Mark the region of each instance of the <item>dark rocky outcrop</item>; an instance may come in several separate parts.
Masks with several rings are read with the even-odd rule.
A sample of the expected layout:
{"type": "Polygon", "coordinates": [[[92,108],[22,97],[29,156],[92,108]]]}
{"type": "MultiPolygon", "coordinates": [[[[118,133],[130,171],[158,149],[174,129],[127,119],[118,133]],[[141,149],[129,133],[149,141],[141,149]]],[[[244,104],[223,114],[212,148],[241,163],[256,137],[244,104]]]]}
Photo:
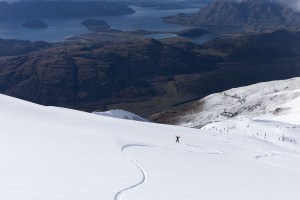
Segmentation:
{"type": "Polygon", "coordinates": [[[107,23],[106,21],[98,19],[88,19],[84,21],[81,24],[88,28],[89,30],[94,31],[107,31],[111,28],[110,27],[107,23]]]}
{"type": "Polygon", "coordinates": [[[167,22],[186,24],[193,25],[217,25],[246,26],[261,25],[287,24],[289,25],[300,24],[300,12],[294,9],[289,5],[279,1],[271,0],[244,0],[240,1],[232,0],[216,0],[209,4],[199,12],[195,14],[180,14],[176,16],[168,17],[166,19],[167,22]]]}
{"type": "Polygon", "coordinates": [[[43,28],[47,28],[48,26],[46,23],[40,20],[28,20],[21,25],[28,28],[40,28],[38,29],[43,28]]]}
{"type": "Polygon", "coordinates": [[[0,39],[0,56],[14,56],[28,53],[32,52],[37,51],[48,48],[52,46],[52,44],[45,42],[41,41],[35,42],[21,40],[9,39],[0,39]]]}
{"type": "Polygon", "coordinates": [[[202,48],[209,49],[213,49],[228,54],[227,59],[230,61],[236,61],[248,63],[248,64],[255,63],[271,62],[274,60],[283,58],[294,57],[299,55],[300,39],[300,32],[293,32],[286,30],[278,30],[270,33],[254,34],[244,36],[223,38],[216,39],[205,44],[202,48]]]}

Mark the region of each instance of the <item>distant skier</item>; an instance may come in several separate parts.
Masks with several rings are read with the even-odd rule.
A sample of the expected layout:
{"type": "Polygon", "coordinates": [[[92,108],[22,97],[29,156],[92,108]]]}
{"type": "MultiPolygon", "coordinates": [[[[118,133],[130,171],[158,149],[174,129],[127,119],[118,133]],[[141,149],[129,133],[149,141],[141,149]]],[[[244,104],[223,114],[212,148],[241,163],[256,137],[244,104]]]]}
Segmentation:
{"type": "Polygon", "coordinates": [[[177,136],[176,134],[176,143],[179,143],[180,136],[177,136]]]}

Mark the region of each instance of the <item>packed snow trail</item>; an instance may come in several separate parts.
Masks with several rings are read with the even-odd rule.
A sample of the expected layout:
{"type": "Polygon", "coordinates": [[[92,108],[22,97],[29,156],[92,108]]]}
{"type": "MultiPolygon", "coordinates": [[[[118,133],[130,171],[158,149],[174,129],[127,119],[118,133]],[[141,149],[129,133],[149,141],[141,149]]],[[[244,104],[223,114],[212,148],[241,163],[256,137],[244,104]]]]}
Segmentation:
{"type": "MultiPolygon", "coordinates": [[[[223,137],[229,133],[219,134],[219,137],[221,137],[224,143],[230,143],[241,147],[242,148],[248,149],[258,153],[258,155],[253,156],[257,160],[274,167],[285,169],[296,172],[300,172],[298,168],[300,161],[300,156],[297,152],[297,148],[296,142],[289,142],[290,140],[298,137],[299,130],[297,130],[297,125],[289,124],[281,122],[269,120],[255,120],[251,121],[243,121],[232,123],[234,122],[230,121],[232,126],[234,123],[236,128],[232,129],[229,138],[226,139],[223,137]],[[274,147],[268,148],[262,143],[274,145],[278,147],[286,147],[283,149],[274,151],[274,147]],[[280,138],[283,133],[282,129],[287,136],[285,137],[288,142],[278,142],[278,137],[280,138]],[[243,133],[238,132],[244,129],[241,126],[245,127],[243,133]],[[247,129],[251,126],[250,133],[247,129]],[[257,140],[254,144],[251,140],[257,140]],[[244,135],[242,138],[237,137],[244,135]],[[234,136],[233,134],[239,134],[234,136]],[[282,152],[286,150],[288,152],[282,152]],[[263,133],[268,133],[266,135],[263,133]]],[[[223,130],[226,123],[226,121],[219,122],[212,124],[216,130],[223,130]]],[[[209,125],[205,128],[212,126],[212,125],[209,125]]],[[[227,126],[224,128],[229,130],[227,126]]]]}
{"type": "Polygon", "coordinates": [[[296,168],[291,168],[293,167],[286,166],[286,163],[284,163],[284,159],[285,159],[288,157],[294,157],[290,163],[288,164],[300,163],[299,155],[295,154],[289,154],[281,152],[267,152],[262,150],[258,147],[256,147],[256,151],[261,153],[263,154],[255,156],[255,160],[256,159],[267,164],[272,165],[272,166],[281,168],[286,169],[297,172],[300,172],[300,170],[296,168]],[[275,158],[271,161],[270,162],[270,157],[277,157],[277,159],[275,159],[275,158]],[[279,160],[278,159],[279,157],[281,159],[279,160]],[[279,161],[282,161],[278,163],[277,162],[279,161]]]}
{"type": "MultiPolygon", "coordinates": [[[[137,166],[142,174],[142,179],[137,183],[133,185],[121,190],[115,194],[114,199],[115,200],[119,200],[123,199],[122,196],[126,191],[133,189],[141,185],[147,181],[147,178],[148,176],[146,172],[140,164],[127,153],[126,154],[126,149],[132,147],[153,147],[155,148],[168,150],[179,151],[190,153],[207,154],[222,154],[222,152],[213,149],[209,149],[205,148],[204,149],[207,149],[208,151],[208,152],[190,151],[185,150],[181,149],[170,148],[158,146],[154,146],[139,144],[127,144],[122,147],[122,153],[132,162],[137,166]],[[214,152],[209,152],[211,151],[213,151],[214,152]]],[[[199,146],[188,144],[183,144],[184,146],[188,146],[196,148],[201,148],[202,150],[204,148],[201,146],[199,146]]]]}
{"type": "MultiPolygon", "coordinates": [[[[188,151],[179,149],[175,149],[157,146],[153,146],[138,144],[129,144],[122,147],[122,153],[132,162],[137,166],[142,174],[142,180],[135,184],[119,191],[119,192],[115,194],[114,199],[115,200],[120,200],[122,199],[122,195],[127,191],[135,188],[141,185],[147,181],[147,178],[148,176],[146,172],[140,164],[127,153],[126,154],[126,149],[132,147],[152,147],[159,148],[167,150],[184,151],[190,153],[210,154],[222,154],[222,152],[216,150],[208,149],[206,150],[212,151],[214,152],[206,152],[192,151],[188,151]]],[[[204,147],[188,144],[183,144],[186,146],[190,146],[195,148],[200,148],[202,149],[204,147]]]]}
{"type": "Polygon", "coordinates": [[[149,147],[148,145],[134,144],[129,144],[124,146],[123,145],[122,150],[123,154],[132,162],[139,168],[142,174],[142,180],[139,182],[135,184],[124,189],[123,189],[117,193],[116,194],[114,198],[114,200],[120,200],[122,199],[122,195],[128,190],[138,187],[138,186],[143,184],[147,179],[147,174],[146,172],[138,162],[129,156],[130,155],[126,153],[125,149],[131,147],[149,147]]]}

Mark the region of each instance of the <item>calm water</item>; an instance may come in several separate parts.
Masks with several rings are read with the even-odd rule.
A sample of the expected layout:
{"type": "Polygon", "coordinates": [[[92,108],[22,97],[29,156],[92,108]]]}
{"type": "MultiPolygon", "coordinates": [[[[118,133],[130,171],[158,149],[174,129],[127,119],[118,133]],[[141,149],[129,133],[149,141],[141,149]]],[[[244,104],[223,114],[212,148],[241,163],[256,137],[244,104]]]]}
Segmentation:
{"type": "Polygon", "coordinates": [[[199,11],[199,9],[197,8],[186,9],[176,10],[156,10],[152,8],[144,8],[133,6],[131,7],[137,12],[131,15],[121,16],[103,17],[102,19],[106,20],[112,27],[113,28],[124,30],[142,29],[146,30],[159,31],[174,31],[186,29],[187,27],[185,26],[173,24],[164,23],[162,18],[166,16],[174,15],[180,13],[195,13],[199,11]]]}
{"type": "Polygon", "coordinates": [[[144,36],[147,38],[162,39],[167,38],[180,37],[175,34],[149,34],[144,36]]]}
{"type": "MultiPolygon", "coordinates": [[[[91,32],[79,23],[88,18],[72,18],[70,19],[41,19],[47,23],[49,27],[45,29],[29,29],[22,26],[25,20],[4,21],[0,21],[0,38],[9,39],[20,39],[36,41],[41,41],[54,42],[61,41],[68,37],[91,32]]],[[[140,29],[156,31],[177,31],[186,29],[192,27],[173,24],[164,23],[162,17],[173,15],[180,13],[194,13],[200,10],[197,8],[193,8],[177,10],[156,10],[153,8],[145,8],[133,6],[131,7],[136,11],[134,14],[122,16],[110,16],[100,17],[98,18],[106,20],[112,29],[129,30],[140,29]]],[[[201,43],[205,42],[217,36],[216,32],[196,38],[192,38],[194,42],[201,43]]],[[[152,37],[157,39],[177,36],[173,34],[153,34],[146,37],[152,37]]]]}
{"type": "Polygon", "coordinates": [[[14,39],[20,39],[36,41],[43,40],[41,41],[53,42],[60,41],[67,37],[75,35],[90,32],[85,28],[79,24],[84,20],[82,19],[43,19],[43,21],[47,23],[49,27],[45,29],[29,29],[21,26],[23,22],[24,24],[24,20],[4,21],[0,21],[0,38],[9,39],[7,38],[14,39]]]}
{"type": "MultiPolygon", "coordinates": [[[[91,32],[79,23],[88,18],[72,18],[70,19],[41,19],[47,23],[49,27],[45,29],[29,29],[21,26],[25,20],[0,21],[0,38],[22,39],[36,41],[41,40],[51,42],[61,41],[67,37],[91,32]]],[[[106,16],[100,18],[107,21],[110,26],[115,29],[126,30],[140,29],[151,30],[157,30],[166,31],[179,30],[184,29],[184,26],[163,23],[162,17],[176,14],[181,12],[188,13],[193,13],[198,11],[198,9],[192,9],[172,10],[168,11],[164,10],[157,10],[149,8],[145,8],[137,7],[133,6],[132,8],[137,12],[131,15],[121,16],[106,16]]]]}

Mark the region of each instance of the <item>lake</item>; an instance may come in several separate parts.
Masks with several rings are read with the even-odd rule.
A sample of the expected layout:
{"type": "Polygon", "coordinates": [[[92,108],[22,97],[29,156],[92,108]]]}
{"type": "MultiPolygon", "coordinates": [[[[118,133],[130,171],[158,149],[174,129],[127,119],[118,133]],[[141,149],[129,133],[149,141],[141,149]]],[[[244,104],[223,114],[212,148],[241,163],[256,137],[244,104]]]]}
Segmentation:
{"type": "MultiPolygon", "coordinates": [[[[63,40],[68,37],[92,32],[80,24],[80,23],[88,18],[70,18],[68,19],[40,19],[48,24],[48,28],[44,29],[30,29],[22,26],[25,20],[0,21],[0,38],[9,39],[19,39],[37,41],[58,42],[63,40]]],[[[199,8],[194,8],[175,10],[157,10],[154,8],[147,8],[134,6],[130,6],[136,11],[134,14],[119,16],[110,16],[96,17],[94,18],[106,20],[112,29],[127,30],[141,29],[153,31],[177,31],[191,28],[191,26],[186,26],[174,24],[170,24],[163,22],[163,17],[173,15],[180,13],[195,13],[199,11],[199,8]]],[[[217,36],[214,32],[201,37],[193,38],[193,42],[202,43],[217,36]]],[[[173,34],[157,35],[154,34],[146,37],[160,38],[173,37],[175,36],[173,34]]]]}
{"type": "MultiPolygon", "coordinates": [[[[30,29],[22,26],[25,20],[0,21],[0,38],[9,39],[21,39],[34,41],[38,41],[40,40],[50,42],[54,42],[61,41],[68,37],[81,34],[87,33],[91,32],[89,30],[80,24],[83,21],[88,18],[71,18],[67,19],[40,19],[48,24],[48,28],[44,29],[30,29]]],[[[139,29],[152,30],[162,30],[167,31],[184,29],[184,26],[177,25],[173,24],[167,24],[163,22],[162,17],[176,14],[181,12],[188,13],[193,13],[199,10],[195,8],[193,9],[171,10],[156,10],[153,8],[145,8],[134,6],[131,7],[137,11],[133,14],[122,16],[110,16],[96,17],[94,18],[102,19],[106,20],[110,26],[114,29],[127,30],[139,29]]]]}

